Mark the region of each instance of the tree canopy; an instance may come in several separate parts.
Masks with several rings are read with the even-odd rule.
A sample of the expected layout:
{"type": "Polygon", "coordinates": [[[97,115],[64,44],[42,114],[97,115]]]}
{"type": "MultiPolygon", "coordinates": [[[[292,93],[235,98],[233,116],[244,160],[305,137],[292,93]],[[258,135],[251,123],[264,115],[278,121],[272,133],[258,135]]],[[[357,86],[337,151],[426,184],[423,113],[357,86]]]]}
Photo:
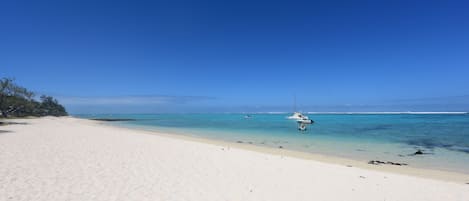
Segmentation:
{"type": "Polygon", "coordinates": [[[64,107],[58,103],[56,99],[50,96],[42,95],[39,101],[35,99],[35,93],[27,89],[16,84],[13,79],[9,78],[2,78],[0,81],[0,113],[2,117],[14,117],[37,116],[64,116],[68,115],[64,107]]]}

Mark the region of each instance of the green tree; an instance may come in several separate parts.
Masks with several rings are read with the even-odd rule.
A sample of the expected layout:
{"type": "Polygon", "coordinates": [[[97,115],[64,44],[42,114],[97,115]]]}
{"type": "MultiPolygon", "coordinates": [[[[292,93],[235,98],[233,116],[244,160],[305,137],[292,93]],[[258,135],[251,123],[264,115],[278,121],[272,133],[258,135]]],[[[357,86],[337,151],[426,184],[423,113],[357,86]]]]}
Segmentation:
{"type": "Polygon", "coordinates": [[[34,98],[34,93],[14,83],[14,80],[9,78],[2,78],[0,81],[0,111],[1,115],[5,118],[11,116],[19,117],[30,116],[45,116],[49,115],[56,116],[64,116],[68,115],[64,107],[59,104],[57,100],[50,96],[46,96],[44,95],[40,97],[41,102],[36,101],[34,98]]]}
{"type": "Polygon", "coordinates": [[[47,96],[43,95],[39,98],[41,99],[40,107],[40,111],[42,112],[41,116],[49,115],[56,116],[66,116],[67,114],[66,110],[65,109],[62,105],[59,104],[57,100],[50,96],[47,96]]]}
{"type": "Polygon", "coordinates": [[[33,92],[29,91],[25,88],[17,85],[14,83],[13,79],[8,78],[4,78],[0,80],[0,111],[3,117],[7,117],[9,114],[17,112],[20,110],[25,109],[28,105],[27,103],[32,101],[34,96],[33,92]]]}

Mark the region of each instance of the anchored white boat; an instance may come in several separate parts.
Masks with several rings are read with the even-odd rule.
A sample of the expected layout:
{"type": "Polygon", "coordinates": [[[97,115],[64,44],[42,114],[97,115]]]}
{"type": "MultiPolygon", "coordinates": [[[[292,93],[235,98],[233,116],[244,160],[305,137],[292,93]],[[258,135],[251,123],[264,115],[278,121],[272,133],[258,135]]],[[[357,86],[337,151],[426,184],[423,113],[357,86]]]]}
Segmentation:
{"type": "MultiPolygon", "coordinates": [[[[294,112],[292,115],[287,117],[289,119],[297,120],[296,121],[298,124],[298,130],[303,131],[307,130],[307,125],[315,123],[314,122],[314,121],[310,119],[309,118],[309,117],[305,115],[300,112],[294,112]]],[[[296,109],[296,97],[295,95],[294,104],[294,111],[298,111],[296,109]]]]}
{"type": "Polygon", "coordinates": [[[307,120],[308,118],[308,116],[301,114],[303,113],[298,112],[294,112],[292,115],[287,117],[289,119],[301,120],[306,118],[307,120]]]}
{"type": "Polygon", "coordinates": [[[305,115],[300,112],[297,111],[296,104],[296,95],[294,98],[294,111],[295,111],[292,115],[287,117],[288,119],[301,120],[306,118],[307,120],[308,118],[309,117],[305,115]]]}

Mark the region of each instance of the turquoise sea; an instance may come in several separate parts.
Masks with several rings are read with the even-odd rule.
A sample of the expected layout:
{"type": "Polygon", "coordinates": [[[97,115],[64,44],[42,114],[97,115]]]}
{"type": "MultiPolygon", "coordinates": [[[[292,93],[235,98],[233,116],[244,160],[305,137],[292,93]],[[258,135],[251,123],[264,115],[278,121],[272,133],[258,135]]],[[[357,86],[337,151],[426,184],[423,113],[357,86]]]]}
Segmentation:
{"type": "Polygon", "coordinates": [[[291,114],[286,113],[274,114],[250,114],[251,118],[245,118],[245,114],[231,114],[124,114],[90,115],[75,115],[82,118],[126,118],[135,119],[135,121],[109,122],[114,125],[150,130],[162,131],[178,135],[186,135],[204,138],[279,148],[329,155],[365,161],[372,160],[390,161],[409,164],[409,166],[469,173],[469,114],[312,114],[307,115],[316,122],[304,132],[298,131],[296,121],[285,118],[291,114]],[[411,155],[419,149],[423,151],[423,155],[411,155]]]}

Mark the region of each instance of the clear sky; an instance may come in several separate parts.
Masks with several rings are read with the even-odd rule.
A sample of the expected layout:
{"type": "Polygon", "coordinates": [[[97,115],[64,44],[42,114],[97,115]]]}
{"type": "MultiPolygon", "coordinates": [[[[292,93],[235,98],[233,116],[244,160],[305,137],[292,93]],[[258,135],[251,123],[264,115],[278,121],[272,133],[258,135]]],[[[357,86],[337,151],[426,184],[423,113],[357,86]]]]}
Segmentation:
{"type": "Polygon", "coordinates": [[[95,0],[63,1],[36,1],[8,0],[0,2],[0,77],[15,77],[17,83],[38,92],[55,96],[73,113],[106,112],[265,111],[291,111],[294,93],[300,108],[310,111],[328,111],[445,110],[469,110],[469,1],[350,1],[137,1],[103,1],[95,0]]]}

